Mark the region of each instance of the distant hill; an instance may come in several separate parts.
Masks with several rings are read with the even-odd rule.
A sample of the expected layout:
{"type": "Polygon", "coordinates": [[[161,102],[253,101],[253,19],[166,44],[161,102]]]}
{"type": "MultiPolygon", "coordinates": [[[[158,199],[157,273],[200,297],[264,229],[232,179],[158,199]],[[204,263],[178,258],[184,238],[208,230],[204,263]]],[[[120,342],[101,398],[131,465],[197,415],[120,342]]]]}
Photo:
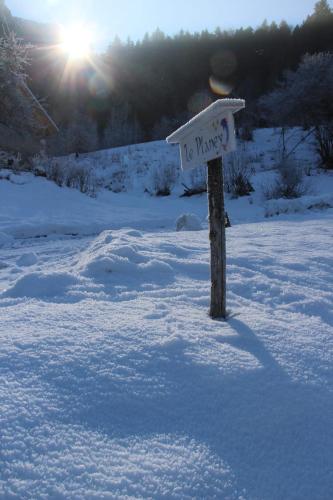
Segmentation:
{"type": "Polygon", "coordinates": [[[48,45],[53,44],[57,42],[59,38],[59,31],[57,26],[51,24],[41,23],[16,17],[13,17],[15,29],[19,37],[30,43],[38,45],[42,45],[46,44],[48,45]]]}
{"type": "Polygon", "coordinates": [[[56,43],[59,39],[59,28],[55,25],[45,23],[41,23],[16,17],[12,15],[4,0],[0,0],[0,34],[1,36],[6,28],[14,31],[20,38],[29,43],[39,45],[50,45],[56,43]]]}

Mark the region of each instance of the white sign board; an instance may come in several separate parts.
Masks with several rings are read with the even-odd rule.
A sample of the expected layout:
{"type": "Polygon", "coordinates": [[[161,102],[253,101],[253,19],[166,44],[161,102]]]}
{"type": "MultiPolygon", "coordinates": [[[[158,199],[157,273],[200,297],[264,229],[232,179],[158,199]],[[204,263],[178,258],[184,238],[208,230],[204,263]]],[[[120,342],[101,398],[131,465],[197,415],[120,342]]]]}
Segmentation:
{"type": "Polygon", "coordinates": [[[204,164],[211,160],[222,156],[223,153],[227,153],[236,150],[236,145],[234,127],[234,120],[232,114],[228,114],[228,116],[221,119],[215,119],[208,123],[205,129],[197,130],[194,135],[190,136],[180,143],[181,163],[183,170],[191,169],[204,164]]]}
{"type": "Polygon", "coordinates": [[[222,99],[217,101],[203,111],[182,127],[168,137],[166,142],[180,144],[181,163],[183,170],[190,169],[200,166],[209,161],[219,157],[236,149],[236,145],[233,114],[237,111],[245,107],[245,101],[236,99],[222,99]]]}

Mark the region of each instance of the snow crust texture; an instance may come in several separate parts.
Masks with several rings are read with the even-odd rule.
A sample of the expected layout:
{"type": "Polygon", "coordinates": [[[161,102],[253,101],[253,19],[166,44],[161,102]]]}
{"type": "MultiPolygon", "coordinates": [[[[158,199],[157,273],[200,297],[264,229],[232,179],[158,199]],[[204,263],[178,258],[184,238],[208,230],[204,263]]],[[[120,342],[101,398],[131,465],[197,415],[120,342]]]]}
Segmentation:
{"type": "Polygon", "coordinates": [[[320,214],[315,220],[275,221],[239,225],[228,230],[228,303],[230,318],[227,323],[210,320],[207,315],[209,300],[208,238],[206,230],[193,232],[119,230],[105,231],[96,238],[49,240],[32,240],[12,247],[5,256],[8,285],[0,297],[1,375],[0,398],[1,402],[0,431],[1,439],[0,498],[271,498],[329,499],[332,489],[333,412],[332,397],[333,320],[332,309],[332,255],[328,250],[332,237],[331,216],[320,214]],[[21,251],[37,255],[37,263],[17,269],[16,263],[21,251]]]}

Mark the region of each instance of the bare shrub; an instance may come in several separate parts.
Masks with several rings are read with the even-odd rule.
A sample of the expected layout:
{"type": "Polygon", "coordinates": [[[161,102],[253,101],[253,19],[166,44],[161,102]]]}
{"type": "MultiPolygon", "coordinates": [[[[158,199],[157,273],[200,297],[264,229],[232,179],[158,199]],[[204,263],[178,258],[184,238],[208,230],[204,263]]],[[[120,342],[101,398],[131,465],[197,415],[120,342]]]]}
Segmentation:
{"type": "Polygon", "coordinates": [[[46,168],[49,162],[49,160],[45,152],[41,150],[41,152],[35,154],[32,158],[32,171],[35,176],[40,177],[47,177],[46,168]]]}
{"type": "Polygon", "coordinates": [[[21,164],[21,155],[20,154],[9,156],[6,162],[6,167],[11,170],[13,170],[14,173],[18,174],[23,171],[21,164]]]}
{"type": "Polygon", "coordinates": [[[175,168],[171,165],[167,165],[163,167],[155,169],[152,180],[153,194],[156,196],[169,196],[176,182],[177,178],[177,173],[175,168]]]}
{"type": "Polygon", "coordinates": [[[207,179],[206,168],[201,167],[190,170],[190,174],[191,188],[194,189],[199,190],[203,192],[207,191],[207,179]]]}
{"type": "Polygon", "coordinates": [[[46,171],[46,177],[50,180],[54,182],[60,187],[64,186],[65,179],[66,177],[65,172],[63,167],[58,164],[60,163],[55,162],[51,162],[48,166],[48,167],[46,171]]]}
{"type": "Polygon", "coordinates": [[[126,188],[127,174],[124,168],[123,169],[112,172],[111,180],[107,186],[109,190],[115,193],[118,193],[126,191],[126,188]]]}
{"type": "Polygon", "coordinates": [[[94,196],[96,192],[96,180],[91,171],[83,166],[70,164],[62,165],[55,161],[53,161],[46,167],[46,177],[61,187],[66,186],[70,188],[78,189],[80,192],[94,196]]]}
{"type": "Polygon", "coordinates": [[[225,173],[225,188],[226,192],[230,194],[234,197],[246,196],[254,191],[253,187],[250,181],[252,172],[247,159],[243,152],[235,152],[231,154],[226,162],[225,173]]]}
{"type": "Polygon", "coordinates": [[[269,199],[277,199],[282,198],[289,199],[298,198],[308,193],[310,189],[304,179],[305,174],[304,171],[294,160],[287,158],[280,162],[277,168],[277,178],[273,184],[269,186],[265,186],[263,189],[264,198],[269,199]]]}
{"type": "Polygon", "coordinates": [[[79,189],[83,193],[89,193],[92,183],[91,172],[87,169],[81,166],[72,166],[67,173],[66,182],[66,186],[72,188],[79,189]]]}
{"type": "Polygon", "coordinates": [[[184,192],[180,197],[189,197],[195,195],[201,194],[207,192],[207,170],[203,167],[198,167],[189,171],[187,175],[185,175],[185,182],[181,182],[184,187],[184,192]]]}
{"type": "Polygon", "coordinates": [[[320,157],[323,167],[327,169],[333,169],[333,122],[327,125],[323,125],[316,127],[315,133],[316,143],[316,149],[320,157]]]}

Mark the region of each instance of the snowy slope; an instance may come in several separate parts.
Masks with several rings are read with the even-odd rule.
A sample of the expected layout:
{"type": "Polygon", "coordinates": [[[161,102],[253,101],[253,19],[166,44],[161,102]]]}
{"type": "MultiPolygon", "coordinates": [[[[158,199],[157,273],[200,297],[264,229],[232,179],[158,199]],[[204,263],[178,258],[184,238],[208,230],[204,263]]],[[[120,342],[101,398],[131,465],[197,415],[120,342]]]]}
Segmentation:
{"type": "MultiPolygon", "coordinates": [[[[0,498],[97,498],[179,498],[258,499],[330,499],[333,486],[333,287],[332,266],[333,209],[314,209],[267,218],[259,193],[240,200],[226,200],[233,227],[227,230],[229,322],[211,321],[207,314],[209,303],[209,256],[206,196],[155,198],[141,194],[100,192],[96,199],[25,174],[0,181],[0,379],[0,498]],[[202,221],[202,231],[175,232],[175,219],[183,213],[194,213],[202,221]]],[[[332,177],[325,174],[310,178],[318,195],[326,188],[326,197],[332,187],[332,177]]],[[[257,187],[269,172],[263,172],[254,178],[257,187]]]]}
{"type": "MultiPolygon", "coordinates": [[[[153,229],[174,228],[177,217],[184,213],[194,213],[205,226],[207,217],[207,198],[205,194],[188,198],[180,198],[176,192],[170,197],[153,197],[143,192],[115,193],[105,190],[99,191],[95,199],[80,193],[77,189],[59,188],[55,183],[25,173],[20,175],[10,174],[9,180],[0,180],[0,247],[9,238],[20,238],[43,237],[53,235],[95,235],[104,230],[126,227],[149,230],[153,229]]],[[[251,179],[256,191],[250,196],[237,199],[226,197],[226,205],[232,224],[260,221],[266,216],[282,214],[307,212],[309,207],[313,212],[333,206],[333,175],[321,172],[306,179],[310,187],[310,194],[295,200],[278,200],[264,201],[262,187],[273,180],[274,172],[259,172],[251,179]]]]}
{"type": "Polygon", "coordinates": [[[138,195],[116,194],[104,190],[99,193],[97,199],[91,198],[74,189],[62,188],[43,178],[36,178],[30,174],[12,175],[9,181],[0,181],[0,231],[18,238],[42,236],[53,234],[79,234],[84,235],[97,234],[104,229],[112,227],[123,227],[124,225],[146,227],[155,227],[173,223],[175,215],[182,206],[186,206],[182,200],[175,199],[176,208],[170,215],[167,211],[163,212],[163,206],[171,206],[165,199],[157,199],[147,195],[138,195]],[[156,210],[157,206],[162,209],[156,210]]]}
{"type": "MultiPolygon", "coordinates": [[[[82,154],[76,160],[75,155],[65,156],[51,159],[50,163],[55,163],[67,169],[78,165],[92,172],[99,186],[113,191],[142,192],[146,191],[153,192],[155,184],[164,173],[171,171],[173,179],[171,186],[174,193],[183,193],[183,183],[189,186],[205,177],[205,171],[201,168],[185,173],[181,171],[178,145],[171,145],[163,141],[150,142],[152,143],[139,144],[82,154]]],[[[271,170],[279,161],[282,149],[282,142],[281,129],[260,129],[254,131],[254,140],[250,142],[238,141],[238,148],[251,169],[258,172],[271,170]]],[[[285,142],[287,153],[292,153],[296,145],[297,147],[291,156],[305,168],[315,168],[318,162],[312,134],[299,128],[294,128],[286,131],[285,142]]],[[[46,166],[42,160],[40,167],[46,166]]]]}

